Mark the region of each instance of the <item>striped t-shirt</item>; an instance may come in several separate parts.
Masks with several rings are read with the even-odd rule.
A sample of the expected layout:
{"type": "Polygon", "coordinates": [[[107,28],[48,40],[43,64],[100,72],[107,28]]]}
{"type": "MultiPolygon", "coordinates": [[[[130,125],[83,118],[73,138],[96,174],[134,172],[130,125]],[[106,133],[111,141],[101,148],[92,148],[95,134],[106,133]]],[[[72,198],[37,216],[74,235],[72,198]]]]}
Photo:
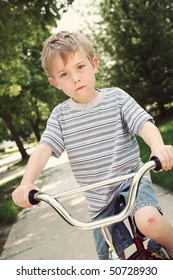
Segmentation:
{"type": "MultiPolygon", "coordinates": [[[[117,176],[128,174],[137,171],[141,164],[140,153],[138,145],[135,137],[139,132],[145,122],[153,119],[134,99],[125,92],[119,88],[108,88],[106,89],[100,89],[97,97],[89,103],[85,104],[75,103],[71,98],[55,107],[48,120],[46,128],[41,138],[40,143],[50,146],[54,155],[58,157],[66,150],[73,173],[80,186],[91,184],[105,180],[111,179],[117,176]]],[[[95,217],[99,212],[107,206],[114,197],[117,189],[120,183],[115,183],[110,185],[85,192],[86,199],[88,200],[88,209],[91,217],[95,217]]]]}

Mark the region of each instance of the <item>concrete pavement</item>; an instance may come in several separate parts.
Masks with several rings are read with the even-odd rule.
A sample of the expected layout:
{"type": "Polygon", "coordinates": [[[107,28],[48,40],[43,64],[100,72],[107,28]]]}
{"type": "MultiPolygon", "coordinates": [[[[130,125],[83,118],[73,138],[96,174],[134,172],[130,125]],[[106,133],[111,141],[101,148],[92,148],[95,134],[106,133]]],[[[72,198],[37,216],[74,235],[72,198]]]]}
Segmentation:
{"type": "MultiPolygon", "coordinates": [[[[24,209],[21,213],[17,222],[13,225],[2,253],[0,259],[13,260],[37,260],[41,259],[54,260],[54,259],[61,260],[90,260],[98,259],[95,250],[95,248],[92,231],[81,231],[74,228],[69,225],[49,206],[42,202],[41,207],[35,206],[31,209],[24,209]]],[[[48,163],[45,169],[39,177],[37,183],[38,186],[43,186],[41,190],[52,194],[71,189],[77,186],[76,182],[73,177],[65,152],[60,159],[51,158],[48,163]]],[[[61,200],[65,206],[73,216],[81,221],[85,221],[89,220],[87,213],[87,205],[83,194],[79,194],[72,197],[68,197],[61,199],[61,200]]],[[[155,186],[160,206],[162,207],[166,217],[171,223],[173,226],[173,217],[171,208],[173,200],[173,195],[159,186],[155,186]]],[[[127,253],[128,255],[134,248],[130,247],[127,253]]]]}
{"type": "MultiPolygon", "coordinates": [[[[43,202],[42,203],[41,207],[35,206],[30,209],[25,209],[20,213],[18,221],[13,225],[1,255],[0,259],[16,260],[23,259],[21,260],[46,259],[97,259],[92,232],[90,231],[80,231],[69,225],[49,206],[43,202]]],[[[42,191],[44,191],[53,194],[77,187],[77,184],[73,176],[65,153],[58,159],[51,157],[45,169],[39,177],[37,181],[37,185],[42,186],[42,191]]],[[[61,199],[61,200],[65,206],[73,216],[82,221],[86,221],[89,219],[87,213],[87,205],[83,194],[80,194],[61,199]]]]}

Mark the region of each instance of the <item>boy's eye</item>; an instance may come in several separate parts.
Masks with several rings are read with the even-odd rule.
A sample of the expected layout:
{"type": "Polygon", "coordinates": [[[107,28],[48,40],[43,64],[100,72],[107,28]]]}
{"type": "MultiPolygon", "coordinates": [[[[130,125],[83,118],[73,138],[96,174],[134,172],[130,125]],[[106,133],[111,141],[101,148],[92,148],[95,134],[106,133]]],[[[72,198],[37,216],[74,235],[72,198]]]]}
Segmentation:
{"type": "Polygon", "coordinates": [[[85,67],[85,65],[79,65],[78,68],[81,69],[85,67]]]}
{"type": "Polygon", "coordinates": [[[59,76],[62,78],[67,76],[67,73],[63,73],[59,76]]]}

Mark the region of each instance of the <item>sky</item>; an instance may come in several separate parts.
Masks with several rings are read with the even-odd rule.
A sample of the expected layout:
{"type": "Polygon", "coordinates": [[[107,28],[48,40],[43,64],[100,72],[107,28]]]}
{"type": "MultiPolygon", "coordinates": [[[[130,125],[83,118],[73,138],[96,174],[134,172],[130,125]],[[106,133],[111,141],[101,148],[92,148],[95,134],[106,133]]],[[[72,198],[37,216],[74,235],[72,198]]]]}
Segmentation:
{"type": "MultiPolygon", "coordinates": [[[[63,30],[74,31],[78,31],[80,28],[85,26],[85,21],[92,21],[94,16],[93,13],[91,13],[92,15],[89,16],[89,12],[92,12],[93,10],[93,0],[75,0],[72,5],[68,10],[67,12],[63,14],[61,19],[58,23],[58,27],[54,29],[54,33],[55,32],[63,30]],[[83,15],[80,14],[82,13],[83,15]],[[91,8],[92,6],[92,10],[91,8]]],[[[101,0],[95,0],[94,3],[96,3],[100,1],[101,0]]],[[[95,17],[97,16],[96,14],[95,17]]]]}

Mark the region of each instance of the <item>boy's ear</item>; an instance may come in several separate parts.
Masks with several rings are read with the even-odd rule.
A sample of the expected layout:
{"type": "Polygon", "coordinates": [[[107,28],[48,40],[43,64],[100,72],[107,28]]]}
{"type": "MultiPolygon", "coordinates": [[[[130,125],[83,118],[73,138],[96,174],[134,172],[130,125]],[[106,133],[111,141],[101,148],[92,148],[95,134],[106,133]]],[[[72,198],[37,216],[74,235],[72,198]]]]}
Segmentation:
{"type": "Polygon", "coordinates": [[[48,80],[50,84],[59,89],[61,89],[59,86],[59,85],[54,78],[49,77],[48,80]]]}
{"type": "Polygon", "coordinates": [[[99,61],[97,57],[93,57],[93,64],[92,62],[93,66],[93,67],[95,71],[95,73],[97,73],[99,65],[99,61]]]}

